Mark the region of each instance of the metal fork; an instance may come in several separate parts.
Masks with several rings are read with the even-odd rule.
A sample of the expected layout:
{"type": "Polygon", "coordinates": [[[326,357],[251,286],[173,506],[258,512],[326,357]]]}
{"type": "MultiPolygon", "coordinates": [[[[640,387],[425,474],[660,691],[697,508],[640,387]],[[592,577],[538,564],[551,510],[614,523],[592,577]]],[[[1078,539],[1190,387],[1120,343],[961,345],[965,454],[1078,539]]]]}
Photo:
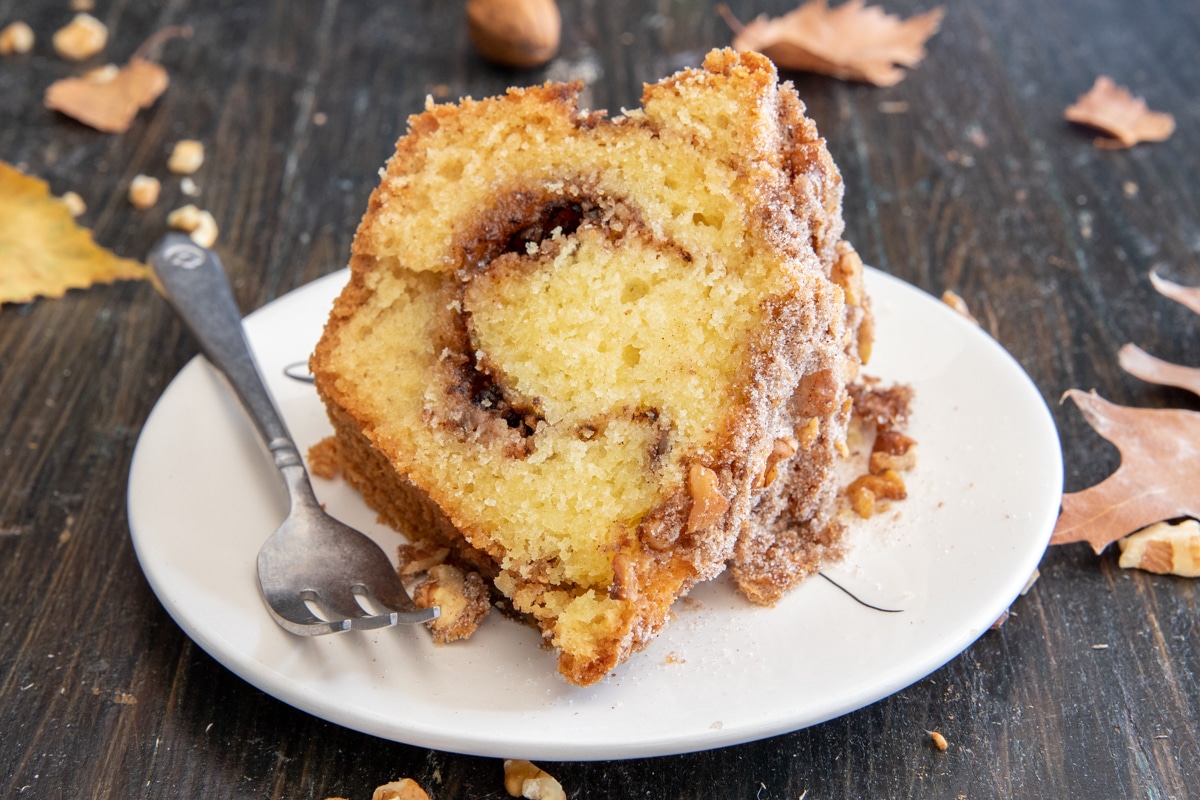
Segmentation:
{"type": "Polygon", "coordinates": [[[215,253],[194,243],[184,234],[168,234],[150,251],[149,262],[164,295],[198,341],[210,362],[226,377],[270,451],[286,485],[290,501],[289,515],[262,547],[256,559],[261,593],[272,618],[288,632],[308,636],[357,629],[373,629],[401,623],[423,623],[439,617],[439,608],[417,609],[385,553],[372,539],[327,515],[316,500],[303,460],[261,378],[248,345],[226,276],[215,253]],[[320,617],[310,609],[310,602],[323,612],[320,617]]]}

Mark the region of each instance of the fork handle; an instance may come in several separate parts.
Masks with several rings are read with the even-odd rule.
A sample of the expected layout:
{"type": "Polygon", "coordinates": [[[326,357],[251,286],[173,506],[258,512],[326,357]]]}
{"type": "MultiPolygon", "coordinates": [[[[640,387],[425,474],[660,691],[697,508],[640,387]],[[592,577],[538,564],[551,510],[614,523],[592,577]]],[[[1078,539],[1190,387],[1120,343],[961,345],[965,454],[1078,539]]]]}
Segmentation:
{"type": "Polygon", "coordinates": [[[170,304],[186,324],[209,360],[227,379],[262,437],[279,469],[304,465],[300,455],[259,373],[242,326],[241,317],[220,260],[214,252],[196,244],[186,235],[173,233],[165,236],[150,252],[148,260],[162,292],[170,304]]]}

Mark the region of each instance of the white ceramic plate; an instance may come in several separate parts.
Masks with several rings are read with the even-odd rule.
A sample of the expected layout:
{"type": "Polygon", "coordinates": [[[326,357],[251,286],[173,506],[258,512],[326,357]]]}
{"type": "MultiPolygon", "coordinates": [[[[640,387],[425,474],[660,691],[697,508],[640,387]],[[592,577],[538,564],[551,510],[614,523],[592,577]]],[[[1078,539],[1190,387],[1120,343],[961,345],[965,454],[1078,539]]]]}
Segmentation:
{"type": "MultiPolygon", "coordinates": [[[[911,433],[920,443],[920,464],[907,478],[910,498],[854,528],[852,555],[827,573],[865,600],[903,613],[881,613],[858,604],[825,580],[811,578],[771,609],[752,606],[723,578],[698,588],[677,607],[677,618],[655,642],[598,685],[583,689],[566,684],[534,631],[493,613],[469,642],[435,648],[423,629],[401,628],[309,638],[290,636],[271,622],[256,588],[255,558],[258,548],[287,512],[282,486],[248,422],[206,361],[195,359],[169,386],[145,425],[132,462],[128,502],[133,541],[146,577],[170,614],[193,640],[233,672],[286,703],[352,729],[420,746],[486,756],[562,760],[644,757],[720,747],[796,730],[863,707],[920,679],[963,651],[995,621],[1019,593],[1042,557],[1059,507],[1062,467],[1056,429],[1040,394],[1015,361],[987,335],[936,300],[889,276],[870,270],[867,281],[878,316],[878,342],[869,373],[913,385],[917,394],[911,433]]],[[[248,317],[245,325],[271,389],[302,451],[329,433],[324,413],[312,387],[283,376],[284,366],[305,359],[319,336],[331,303],[347,277],[343,270],[300,289],[248,317]]],[[[316,491],[332,513],[373,536],[391,553],[399,540],[343,483],[316,480],[316,491]]]]}

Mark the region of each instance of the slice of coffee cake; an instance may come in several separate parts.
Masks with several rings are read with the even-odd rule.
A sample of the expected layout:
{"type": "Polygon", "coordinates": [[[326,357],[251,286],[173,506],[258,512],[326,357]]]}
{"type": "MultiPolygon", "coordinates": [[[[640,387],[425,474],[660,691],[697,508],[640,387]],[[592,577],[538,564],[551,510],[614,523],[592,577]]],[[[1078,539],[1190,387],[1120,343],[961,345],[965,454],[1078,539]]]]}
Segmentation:
{"type": "Polygon", "coordinates": [[[574,684],[592,684],[652,639],[666,622],[674,599],[733,563],[738,584],[757,602],[771,602],[836,544],[834,464],[842,451],[851,406],[845,386],[855,378],[870,328],[859,264],[840,241],[841,178],[795,93],[764,57],[727,51],[710,52],[703,65],[645,87],[643,108],[615,118],[577,108],[578,85],[549,84],[484,100],[432,106],[411,119],[355,237],[349,284],[338,299],[311,365],[336,433],[326,452],[372,507],[407,536],[450,547],[453,561],[473,567],[558,650],[560,671],[574,684]]]}

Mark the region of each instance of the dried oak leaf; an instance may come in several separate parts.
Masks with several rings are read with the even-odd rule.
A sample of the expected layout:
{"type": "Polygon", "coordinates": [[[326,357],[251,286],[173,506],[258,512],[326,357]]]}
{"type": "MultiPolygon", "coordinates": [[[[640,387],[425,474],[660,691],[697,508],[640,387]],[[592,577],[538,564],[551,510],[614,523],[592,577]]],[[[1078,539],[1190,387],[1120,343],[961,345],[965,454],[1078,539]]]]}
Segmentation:
{"type": "Polygon", "coordinates": [[[865,6],[865,0],[852,0],[830,10],[825,0],[811,0],[786,14],[775,19],[762,15],[744,26],[722,5],[718,9],[735,34],[732,46],[739,51],[753,50],[765,55],[781,68],[819,73],[841,79],[862,81],[881,86],[892,86],[901,81],[907,73],[897,65],[912,68],[926,56],[924,44],[939,28],[945,10],[940,7],[905,20],[887,13],[880,6],[865,6]]]}
{"type": "Polygon", "coordinates": [[[1140,142],[1154,142],[1167,140],[1174,131],[1175,123],[1172,115],[1149,110],[1143,98],[1134,98],[1127,88],[1116,85],[1109,77],[1101,75],[1097,78],[1091,89],[1065,110],[1064,115],[1067,120],[1096,128],[1110,136],[1094,139],[1095,146],[1111,149],[1130,148],[1140,142]]]}
{"type": "Polygon", "coordinates": [[[1174,364],[1152,356],[1133,344],[1125,344],[1118,353],[1119,364],[1127,372],[1145,381],[1161,385],[1179,387],[1200,395],[1200,369],[1174,364]]]}
{"type": "Polygon", "coordinates": [[[169,85],[169,78],[165,69],[157,63],[135,56],[110,79],[104,82],[96,82],[83,77],[61,79],[48,87],[44,96],[44,104],[49,109],[56,110],[98,130],[110,133],[121,133],[127,131],[138,111],[153,104],[169,85]]]}
{"type": "MultiPolygon", "coordinates": [[[[1135,345],[1127,344],[1118,352],[1119,365],[1132,375],[1151,383],[1182,388],[1200,396],[1200,368],[1182,366],[1170,363],[1150,355],[1135,345]]],[[[1151,270],[1149,277],[1152,284],[1159,293],[1183,305],[1200,315],[1200,288],[1187,287],[1162,278],[1151,270]]]]}
{"type": "MultiPolygon", "coordinates": [[[[1088,541],[1099,554],[1108,544],[1152,524],[1177,517],[1199,517],[1200,503],[1200,414],[1184,410],[1127,408],[1110,404],[1093,395],[1072,390],[1066,394],[1074,399],[1093,428],[1119,448],[1123,461],[1118,471],[1100,484],[1082,492],[1064,495],[1063,508],[1050,544],[1088,541]]],[[[1152,383],[1180,387],[1200,395],[1200,369],[1173,364],[1154,357],[1129,343],[1119,351],[1119,363],[1128,373],[1152,383]]],[[[1200,288],[1186,287],[1167,280],[1150,271],[1149,279],[1156,290],[1200,315],[1200,288]]]]}
{"type": "Polygon", "coordinates": [[[952,290],[947,289],[943,293],[941,297],[942,302],[976,325],[982,327],[978,319],[971,313],[967,304],[961,296],[952,290]]]}
{"type": "Polygon", "coordinates": [[[1122,458],[1120,468],[1101,483],[1079,492],[1064,494],[1062,510],[1050,542],[1057,545],[1086,540],[1098,554],[1110,543],[1153,523],[1178,517],[1200,517],[1200,413],[1185,410],[1133,408],[1112,404],[1095,394],[1072,389],[1064,395],[1074,400],[1091,426],[1103,437],[1117,446],[1122,458]]]}
{"type": "Polygon", "coordinates": [[[1200,314],[1200,288],[1183,286],[1158,276],[1153,269],[1149,274],[1149,279],[1156,290],[1162,295],[1179,303],[1195,313],[1200,314]]]}
{"type": "Polygon", "coordinates": [[[70,288],[86,288],[95,283],[147,277],[148,269],[138,262],[121,258],[95,244],[90,231],[77,225],[66,205],[52,196],[46,183],[22,173],[0,160],[0,304],[28,302],[39,296],[60,297],[70,288]]]}

